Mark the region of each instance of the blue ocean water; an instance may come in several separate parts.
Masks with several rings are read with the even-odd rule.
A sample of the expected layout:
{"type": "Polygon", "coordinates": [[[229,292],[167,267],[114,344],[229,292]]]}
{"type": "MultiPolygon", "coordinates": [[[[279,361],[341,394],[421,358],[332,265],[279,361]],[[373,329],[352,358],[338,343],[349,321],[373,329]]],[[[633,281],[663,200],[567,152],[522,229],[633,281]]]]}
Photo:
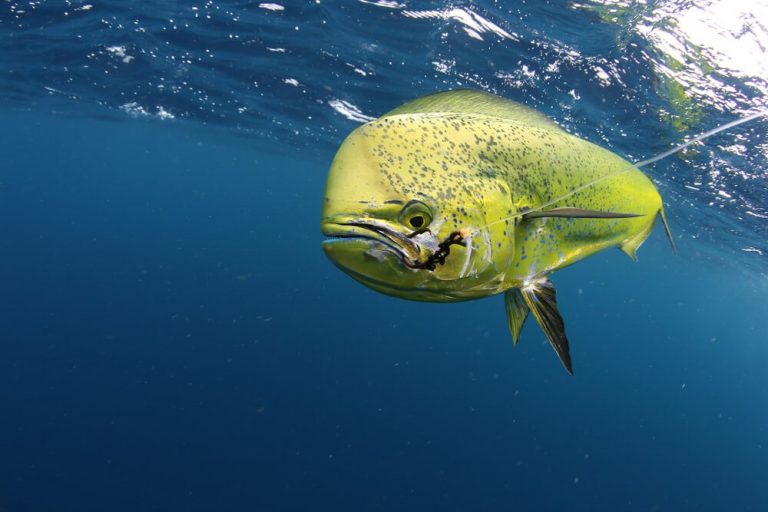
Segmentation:
{"type": "Polygon", "coordinates": [[[727,7],[741,24],[732,25],[720,2],[327,2],[159,1],[139,3],[6,1],[0,8],[0,284],[0,511],[425,510],[767,510],[768,340],[763,323],[768,313],[766,120],[743,125],[647,169],[663,193],[680,254],[674,256],[659,228],[640,250],[637,264],[615,249],[597,255],[553,275],[571,343],[575,376],[566,375],[536,324],[528,322],[517,347],[511,345],[501,297],[450,305],[402,301],[376,294],[341,274],[322,254],[318,224],[326,171],[338,144],[358,124],[421,94],[457,87],[482,88],[540,109],[570,131],[638,161],[694,135],[763,107],[767,76],[757,53],[766,34],[763,3],[750,4],[749,16],[727,7]]]}

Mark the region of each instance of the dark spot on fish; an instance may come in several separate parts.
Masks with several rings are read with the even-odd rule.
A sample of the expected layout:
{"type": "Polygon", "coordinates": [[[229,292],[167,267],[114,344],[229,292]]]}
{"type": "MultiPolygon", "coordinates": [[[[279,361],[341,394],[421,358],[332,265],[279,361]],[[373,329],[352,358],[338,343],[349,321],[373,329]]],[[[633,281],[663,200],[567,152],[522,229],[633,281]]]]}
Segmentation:
{"type": "Polygon", "coordinates": [[[400,205],[404,204],[404,202],[400,200],[388,200],[383,203],[386,204],[400,205]]]}

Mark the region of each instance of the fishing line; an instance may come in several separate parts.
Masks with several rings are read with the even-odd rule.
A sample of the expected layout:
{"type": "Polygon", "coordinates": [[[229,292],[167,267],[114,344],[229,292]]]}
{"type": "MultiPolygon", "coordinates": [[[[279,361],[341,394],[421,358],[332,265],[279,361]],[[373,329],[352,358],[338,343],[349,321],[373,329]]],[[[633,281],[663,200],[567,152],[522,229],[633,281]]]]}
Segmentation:
{"type": "Polygon", "coordinates": [[[680,151],[691,145],[724,131],[761,117],[768,116],[768,112],[758,112],[732,121],[701,134],[660,154],[648,159],[632,164],[601,177],[595,179],[539,206],[498,220],[479,227],[474,229],[476,234],[481,229],[487,227],[509,220],[522,217],[523,215],[542,210],[574,195],[581,191],[607,179],[627,172],[636,168],[641,168],[656,162],[680,151]]]}

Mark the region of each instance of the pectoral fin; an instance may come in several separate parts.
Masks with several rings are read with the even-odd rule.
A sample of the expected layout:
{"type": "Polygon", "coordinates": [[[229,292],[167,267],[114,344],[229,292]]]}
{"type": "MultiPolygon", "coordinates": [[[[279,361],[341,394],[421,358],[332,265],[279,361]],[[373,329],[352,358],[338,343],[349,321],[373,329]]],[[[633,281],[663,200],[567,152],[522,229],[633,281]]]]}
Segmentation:
{"type": "Polygon", "coordinates": [[[505,294],[505,304],[509,329],[513,339],[513,343],[516,345],[518,341],[520,333],[529,313],[529,309],[525,302],[519,289],[509,289],[505,294]]]}
{"type": "Polygon", "coordinates": [[[603,219],[615,219],[639,217],[641,214],[611,212],[569,207],[564,207],[560,208],[555,208],[547,210],[543,210],[533,211],[522,215],[522,219],[527,219],[547,217],[576,218],[603,219]]]}
{"type": "Polygon", "coordinates": [[[523,287],[520,291],[523,299],[547,337],[558,356],[568,372],[573,375],[572,364],[569,349],[569,344],[565,332],[564,323],[557,308],[556,293],[554,286],[548,279],[541,279],[523,287]]]}

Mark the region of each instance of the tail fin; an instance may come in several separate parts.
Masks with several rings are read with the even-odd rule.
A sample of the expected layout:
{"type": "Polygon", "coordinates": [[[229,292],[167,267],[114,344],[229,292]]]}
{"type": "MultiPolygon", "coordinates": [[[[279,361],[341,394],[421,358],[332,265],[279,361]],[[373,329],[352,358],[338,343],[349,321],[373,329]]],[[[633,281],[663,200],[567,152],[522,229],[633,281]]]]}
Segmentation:
{"type": "Polygon", "coordinates": [[[667,237],[671,245],[674,254],[677,255],[678,253],[674,239],[670,230],[669,225],[666,218],[663,205],[662,205],[659,211],[659,215],[663,224],[667,237]]]}

